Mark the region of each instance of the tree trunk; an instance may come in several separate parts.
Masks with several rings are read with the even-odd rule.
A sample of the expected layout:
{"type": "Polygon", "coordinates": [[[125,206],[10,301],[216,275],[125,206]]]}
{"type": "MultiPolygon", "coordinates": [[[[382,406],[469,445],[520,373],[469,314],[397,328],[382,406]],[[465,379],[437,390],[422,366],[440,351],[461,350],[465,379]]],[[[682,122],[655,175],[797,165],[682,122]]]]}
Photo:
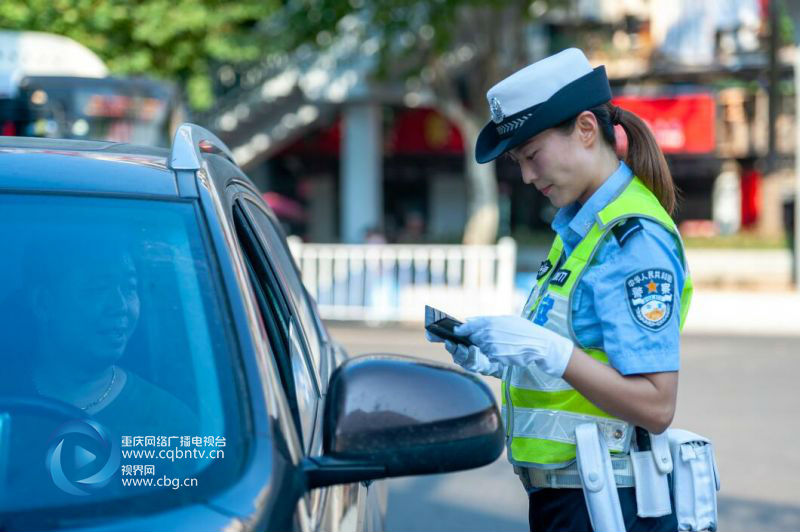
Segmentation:
{"type": "Polygon", "coordinates": [[[466,224],[462,241],[465,244],[495,244],[499,223],[498,192],[495,167],[495,162],[483,164],[477,163],[475,159],[475,146],[479,133],[483,126],[480,120],[465,109],[459,102],[449,101],[442,104],[442,110],[446,116],[458,126],[463,138],[464,148],[464,167],[467,186],[468,206],[468,219],[466,224]]]}
{"type": "Polygon", "coordinates": [[[468,188],[468,218],[465,228],[463,239],[463,244],[495,244],[499,223],[498,190],[496,176],[496,167],[494,161],[483,164],[477,163],[475,159],[475,146],[481,126],[478,122],[473,122],[468,125],[462,124],[461,129],[465,147],[465,157],[464,164],[468,188]]]}

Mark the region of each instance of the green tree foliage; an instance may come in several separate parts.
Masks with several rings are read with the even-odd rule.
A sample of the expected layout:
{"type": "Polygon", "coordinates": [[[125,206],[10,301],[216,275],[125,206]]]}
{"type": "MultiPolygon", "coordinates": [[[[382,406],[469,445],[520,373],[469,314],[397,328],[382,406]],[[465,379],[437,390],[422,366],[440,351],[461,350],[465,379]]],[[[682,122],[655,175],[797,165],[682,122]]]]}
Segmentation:
{"type": "Polygon", "coordinates": [[[469,194],[469,218],[464,236],[466,243],[494,243],[498,225],[497,188],[494,165],[476,165],[473,150],[478,133],[489,116],[485,93],[496,82],[530,61],[529,40],[530,21],[554,5],[564,4],[567,0],[536,1],[516,0],[292,0],[262,27],[269,36],[287,40],[283,47],[290,49],[303,44],[323,48],[335,42],[352,24],[341,23],[346,17],[356,17],[366,29],[362,36],[364,41],[377,42],[378,64],[376,79],[397,87],[402,87],[421,104],[434,105],[459,127],[465,142],[465,171],[469,194]],[[282,29],[293,28],[288,35],[282,29]]]}
{"type": "MultiPolygon", "coordinates": [[[[323,49],[335,40],[343,18],[356,16],[366,27],[364,39],[377,39],[380,58],[377,77],[382,80],[407,82],[409,86],[422,86],[433,90],[437,97],[456,99],[469,110],[486,116],[485,92],[495,82],[529,62],[528,41],[529,22],[536,16],[536,11],[527,0],[308,0],[291,0],[263,26],[271,39],[283,39],[282,48],[291,49],[308,43],[323,49]]],[[[547,3],[539,1],[532,4],[541,4],[546,11],[547,3]]],[[[550,1],[551,5],[564,3],[550,1]]]]}
{"type": "Polygon", "coordinates": [[[363,39],[374,43],[379,59],[375,78],[422,98],[418,103],[435,106],[459,126],[465,140],[465,171],[470,192],[470,219],[464,236],[467,242],[484,243],[494,241],[498,219],[496,183],[493,165],[478,166],[474,162],[473,145],[488,113],[484,93],[493,83],[529,62],[529,21],[555,5],[569,3],[563,0],[411,0],[37,0],[1,0],[0,5],[0,28],[51,32],[71,37],[97,53],[115,74],[144,74],[177,81],[186,88],[191,106],[199,110],[209,108],[213,102],[212,77],[218,66],[255,64],[271,53],[289,53],[300,47],[326,48],[353,25],[343,24],[346,18],[360,20],[363,39]]]}
{"type": "Polygon", "coordinates": [[[176,81],[186,88],[190,104],[197,109],[207,108],[213,102],[211,72],[215,64],[249,62],[258,59],[269,44],[252,30],[259,22],[275,12],[281,0],[240,0],[233,2],[217,0],[3,0],[0,4],[0,28],[11,30],[25,30],[49,32],[67,36],[88,47],[102,58],[115,75],[145,75],[176,81]]]}

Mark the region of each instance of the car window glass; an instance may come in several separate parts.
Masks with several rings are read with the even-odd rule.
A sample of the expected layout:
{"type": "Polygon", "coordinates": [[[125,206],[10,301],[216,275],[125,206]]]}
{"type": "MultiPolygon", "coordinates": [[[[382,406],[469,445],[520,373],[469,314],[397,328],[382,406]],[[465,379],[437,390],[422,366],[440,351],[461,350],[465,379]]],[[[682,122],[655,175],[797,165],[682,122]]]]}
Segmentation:
{"type": "Polygon", "coordinates": [[[303,441],[310,442],[313,430],[319,395],[308,359],[304,353],[296,325],[285,298],[285,287],[281,286],[282,278],[276,274],[248,220],[244,217],[238,205],[234,206],[234,221],[238,238],[247,263],[257,296],[271,345],[281,377],[283,386],[303,441]]]}
{"type": "Polygon", "coordinates": [[[5,282],[0,290],[0,426],[0,510],[58,516],[59,509],[79,505],[95,516],[103,516],[103,503],[131,499],[112,513],[152,511],[151,493],[162,504],[204,500],[236,478],[248,444],[236,367],[236,352],[220,279],[195,207],[192,203],[74,196],[0,194],[0,239],[3,243],[0,273],[5,282]]]}
{"type": "Polygon", "coordinates": [[[321,365],[322,342],[314,315],[314,310],[307,299],[306,293],[287,245],[283,236],[260,206],[250,201],[244,201],[244,205],[257,227],[268,249],[269,256],[287,284],[287,289],[306,338],[311,358],[315,371],[319,372],[321,365]]]}
{"type": "Polygon", "coordinates": [[[310,374],[304,362],[303,350],[298,334],[298,330],[293,321],[290,323],[289,338],[289,345],[291,356],[297,404],[300,412],[300,423],[304,441],[311,442],[315,422],[316,406],[318,399],[317,392],[310,374]]]}

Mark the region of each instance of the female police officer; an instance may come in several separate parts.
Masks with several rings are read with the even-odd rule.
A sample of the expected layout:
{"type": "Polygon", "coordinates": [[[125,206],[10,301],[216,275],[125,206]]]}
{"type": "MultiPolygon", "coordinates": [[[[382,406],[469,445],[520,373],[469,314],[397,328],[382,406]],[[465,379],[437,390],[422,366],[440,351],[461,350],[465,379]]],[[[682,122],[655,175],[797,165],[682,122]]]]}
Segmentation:
{"type": "Polygon", "coordinates": [[[639,517],[629,454],[641,434],[663,432],[670,424],[675,410],[679,363],[679,334],[691,299],[691,287],[680,238],[670,215],[675,205],[675,190],[666,162],[647,126],[635,115],[610,104],[610,90],[604,67],[592,69],[581,50],[569,49],[524,68],[498,83],[487,92],[492,121],[482,131],[477,142],[476,157],[482,164],[507,153],[520,167],[524,183],[537,187],[559,210],[551,224],[557,235],[548,256],[539,269],[536,282],[521,316],[480,317],[469,320],[455,331],[471,339],[472,348],[445,342],[455,361],[468,369],[503,378],[503,411],[507,433],[508,456],[529,493],[531,530],[592,530],[576,465],[575,427],[595,421],[611,455],[626,530],[676,530],[674,512],[660,517],[639,517]],[[616,157],[614,125],[621,125],[629,139],[626,163],[616,157]]]}

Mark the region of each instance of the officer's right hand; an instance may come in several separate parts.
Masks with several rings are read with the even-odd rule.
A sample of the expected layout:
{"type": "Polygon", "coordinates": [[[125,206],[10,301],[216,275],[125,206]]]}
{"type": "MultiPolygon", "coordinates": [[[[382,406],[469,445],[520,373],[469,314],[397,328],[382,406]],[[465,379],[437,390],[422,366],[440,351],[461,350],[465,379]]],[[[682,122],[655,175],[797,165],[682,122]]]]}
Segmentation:
{"type": "Polygon", "coordinates": [[[471,318],[454,329],[455,334],[469,337],[469,341],[480,349],[493,362],[524,367],[529,367],[535,364],[540,370],[554,377],[561,378],[567,367],[574,350],[574,343],[568,338],[519,316],[485,316],[483,317],[471,318]]]}
{"type": "Polygon", "coordinates": [[[477,347],[473,345],[468,347],[445,339],[445,347],[452,357],[455,363],[467,370],[494,377],[501,378],[503,371],[503,366],[500,362],[492,361],[477,347]]]}

